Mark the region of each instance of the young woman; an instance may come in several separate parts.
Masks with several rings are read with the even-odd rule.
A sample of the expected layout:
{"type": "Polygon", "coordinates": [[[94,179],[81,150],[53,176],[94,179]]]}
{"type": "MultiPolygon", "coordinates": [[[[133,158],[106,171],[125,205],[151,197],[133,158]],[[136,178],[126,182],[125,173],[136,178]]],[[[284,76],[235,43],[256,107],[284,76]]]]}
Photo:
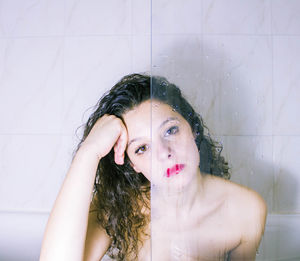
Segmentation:
{"type": "Polygon", "coordinates": [[[247,188],[229,181],[230,176],[227,163],[221,155],[222,148],[206,134],[206,129],[201,118],[183,97],[178,87],[161,77],[152,77],[140,74],[131,74],[123,78],[107,93],[100,99],[96,109],[87,122],[83,136],[49,218],[43,241],[40,261],[51,260],[100,260],[106,254],[117,260],[254,260],[264,231],[266,216],[266,206],[264,200],[255,192],[247,188]]]}

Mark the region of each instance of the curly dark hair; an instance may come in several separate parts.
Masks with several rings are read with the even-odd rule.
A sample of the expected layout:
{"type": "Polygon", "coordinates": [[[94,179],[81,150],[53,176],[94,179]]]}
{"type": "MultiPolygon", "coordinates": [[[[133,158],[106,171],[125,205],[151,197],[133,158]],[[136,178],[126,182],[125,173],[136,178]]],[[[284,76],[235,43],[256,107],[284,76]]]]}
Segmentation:
{"type": "MultiPolygon", "coordinates": [[[[145,207],[150,211],[150,182],[140,173],[136,173],[131,166],[129,158],[125,152],[124,165],[118,165],[114,163],[114,152],[112,148],[109,154],[101,159],[98,166],[94,186],[93,196],[94,202],[97,208],[97,218],[100,226],[106,229],[107,234],[111,237],[112,242],[107,254],[112,258],[119,260],[137,259],[138,253],[138,242],[142,243],[140,236],[144,233],[143,229],[150,220],[149,215],[142,214],[142,208],[145,207]]],[[[123,120],[122,115],[149,99],[154,99],[169,105],[186,119],[190,126],[195,136],[195,140],[200,156],[200,163],[199,165],[201,173],[205,173],[210,174],[228,179],[230,178],[229,168],[227,163],[221,155],[222,145],[212,140],[210,136],[204,132],[207,128],[204,124],[201,116],[196,113],[192,107],[183,96],[179,88],[175,85],[167,81],[166,78],[157,76],[150,76],[143,74],[131,74],[124,77],[109,91],[103,95],[97,104],[95,110],[89,118],[84,128],[83,136],[78,146],[77,150],[90,132],[97,120],[105,114],[111,114],[123,120]]]]}

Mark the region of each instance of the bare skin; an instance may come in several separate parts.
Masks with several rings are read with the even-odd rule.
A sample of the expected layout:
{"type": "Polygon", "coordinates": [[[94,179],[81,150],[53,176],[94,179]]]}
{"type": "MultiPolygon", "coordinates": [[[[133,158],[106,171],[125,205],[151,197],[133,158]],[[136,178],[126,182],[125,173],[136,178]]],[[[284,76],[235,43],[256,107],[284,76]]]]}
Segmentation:
{"type": "MultiPolygon", "coordinates": [[[[244,187],[214,176],[208,175],[204,175],[204,183],[207,193],[207,200],[195,203],[196,207],[189,213],[188,218],[176,216],[172,218],[168,217],[160,216],[151,220],[152,236],[152,260],[224,260],[226,253],[230,254],[231,260],[255,260],[256,251],[259,245],[261,237],[263,233],[265,220],[265,206],[263,201],[257,193],[244,187]]],[[[151,253],[150,242],[150,238],[141,248],[139,260],[150,260],[151,253]]]]}
{"type": "MultiPolygon", "coordinates": [[[[90,205],[94,178],[98,162],[104,156],[113,148],[115,152],[115,162],[123,165],[124,153],[127,153],[136,172],[140,172],[154,184],[157,189],[152,193],[151,206],[152,211],[151,228],[151,238],[144,238],[143,243],[139,251],[139,260],[154,260],[224,260],[225,253],[230,253],[231,260],[254,260],[264,229],[266,214],[266,206],[262,198],[254,191],[226,180],[208,175],[201,174],[198,167],[199,161],[199,154],[194,142],[194,136],[187,122],[167,105],[156,102],[147,101],[123,115],[125,126],[120,119],[110,115],[106,115],[99,119],[88,136],[75,157],[56,201],[48,222],[43,242],[40,260],[101,260],[110,245],[110,239],[102,228],[97,225],[93,202],[90,205]],[[184,169],[178,174],[166,179],[166,170],[177,163],[184,164],[184,169]]],[[[150,234],[150,223],[144,230],[150,234]]]]}

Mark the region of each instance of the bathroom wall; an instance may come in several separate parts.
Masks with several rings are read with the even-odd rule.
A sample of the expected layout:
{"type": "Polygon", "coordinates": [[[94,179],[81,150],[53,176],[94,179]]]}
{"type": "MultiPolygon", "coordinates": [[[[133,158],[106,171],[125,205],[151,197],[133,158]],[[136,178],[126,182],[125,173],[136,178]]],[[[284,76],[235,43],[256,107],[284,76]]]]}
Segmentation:
{"type": "MultiPolygon", "coordinates": [[[[24,252],[15,251],[26,242],[35,242],[30,245],[26,260],[37,260],[44,225],[69,166],[72,154],[81,132],[80,125],[84,123],[100,96],[125,74],[144,71],[160,74],[179,85],[203,117],[212,135],[225,145],[223,152],[232,169],[232,180],[247,186],[259,192],[267,202],[271,220],[282,220],[275,217],[300,217],[300,181],[298,156],[300,151],[300,124],[297,119],[300,111],[300,17],[300,2],[295,0],[231,0],[225,1],[197,0],[142,0],[103,1],[47,0],[2,0],[0,6],[0,218],[2,222],[0,244],[0,259],[11,260],[24,260],[24,252]],[[23,240],[15,241],[12,236],[23,240]]],[[[267,240],[263,250],[267,253],[270,248],[267,240]]],[[[291,258],[299,254],[299,250],[294,249],[291,258]]]]}
{"type": "MultiPolygon", "coordinates": [[[[85,122],[91,107],[95,105],[102,94],[124,75],[136,70],[150,70],[150,46],[149,37],[133,21],[144,21],[150,18],[150,12],[142,14],[135,9],[143,10],[144,6],[136,6],[134,1],[52,1],[1,1],[0,12],[0,54],[1,82],[0,111],[1,123],[0,128],[1,138],[1,170],[0,209],[4,211],[16,211],[49,212],[69,165],[72,152],[77,141],[76,129],[85,122]],[[148,46],[143,45],[148,39],[148,46]]],[[[143,2],[146,7],[150,2],[143,2]]]]}
{"type": "Polygon", "coordinates": [[[86,120],[91,110],[103,93],[123,76],[134,71],[150,71],[150,36],[149,23],[151,15],[150,10],[150,1],[122,0],[103,1],[93,0],[86,1],[64,0],[5,0],[0,3],[0,171],[0,229],[0,260],[38,260],[39,252],[44,226],[62,182],[70,164],[71,158],[82,129],[77,130],[86,120]]]}

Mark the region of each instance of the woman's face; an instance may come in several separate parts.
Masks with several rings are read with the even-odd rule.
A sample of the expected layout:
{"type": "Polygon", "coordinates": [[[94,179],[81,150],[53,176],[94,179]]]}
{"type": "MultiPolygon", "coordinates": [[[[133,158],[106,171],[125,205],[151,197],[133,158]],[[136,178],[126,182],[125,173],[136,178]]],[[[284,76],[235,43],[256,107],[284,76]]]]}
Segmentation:
{"type": "Polygon", "coordinates": [[[179,189],[190,183],[197,174],[199,170],[199,154],[190,125],[180,114],[175,111],[168,105],[155,100],[148,100],[123,115],[123,117],[128,133],[128,145],[126,151],[136,172],[141,173],[153,184],[159,187],[174,189],[179,189]]]}

